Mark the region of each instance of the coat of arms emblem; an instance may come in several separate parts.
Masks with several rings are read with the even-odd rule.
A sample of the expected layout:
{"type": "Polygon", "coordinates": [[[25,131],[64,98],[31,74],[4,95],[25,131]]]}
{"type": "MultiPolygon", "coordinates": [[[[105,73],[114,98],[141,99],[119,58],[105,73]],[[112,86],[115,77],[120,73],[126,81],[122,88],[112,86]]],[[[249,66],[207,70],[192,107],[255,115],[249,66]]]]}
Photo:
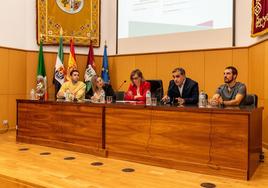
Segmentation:
{"type": "Polygon", "coordinates": [[[61,10],[67,13],[71,14],[75,14],[81,11],[84,5],[84,0],[56,0],[57,4],[61,10]]]}

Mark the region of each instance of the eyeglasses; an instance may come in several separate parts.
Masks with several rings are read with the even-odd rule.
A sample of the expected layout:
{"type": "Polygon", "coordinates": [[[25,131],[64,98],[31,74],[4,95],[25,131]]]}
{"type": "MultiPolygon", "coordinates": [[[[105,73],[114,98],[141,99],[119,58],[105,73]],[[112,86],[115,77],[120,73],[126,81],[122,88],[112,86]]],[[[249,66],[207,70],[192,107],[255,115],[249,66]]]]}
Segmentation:
{"type": "Polygon", "coordinates": [[[140,78],[138,77],[132,77],[132,80],[138,80],[140,78]]]}

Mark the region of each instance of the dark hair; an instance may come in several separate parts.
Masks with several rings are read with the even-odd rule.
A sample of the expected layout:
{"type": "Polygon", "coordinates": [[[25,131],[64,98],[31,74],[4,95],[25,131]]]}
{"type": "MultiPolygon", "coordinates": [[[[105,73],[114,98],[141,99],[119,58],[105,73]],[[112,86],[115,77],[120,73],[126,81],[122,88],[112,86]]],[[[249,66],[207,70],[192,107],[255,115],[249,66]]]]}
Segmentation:
{"type": "Polygon", "coordinates": [[[180,72],[180,74],[184,76],[186,74],[184,69],[180,67],[179,68],[175,68],[172,72],[172,73],[179,72],[180,72]]]}
{"type": "Polygon", "coordinates": [[[132,71],[130,75],[130,79],[132,82],[133,83],[132,77],[137,74],[138,76],[139,77],[140,77],[142,81],[146,81],[145,80],[142,73],[139,69],[136,69],[132,71]]]}
{"type": "Polygon", "coordinates": [[[71,75],[75,72],[79,73],[80,72],[76,69],[74,69],[70,72],[70,76],[73,76],[71,75]]]}
{"type": "Polygon", "coordinates": [[[227,69],[231,69],[232,71],[233,76],[234,75],[238,75],[238,72],[236,68],[232,66],[229,66],[224,69],[226,70],[227,69]]]}

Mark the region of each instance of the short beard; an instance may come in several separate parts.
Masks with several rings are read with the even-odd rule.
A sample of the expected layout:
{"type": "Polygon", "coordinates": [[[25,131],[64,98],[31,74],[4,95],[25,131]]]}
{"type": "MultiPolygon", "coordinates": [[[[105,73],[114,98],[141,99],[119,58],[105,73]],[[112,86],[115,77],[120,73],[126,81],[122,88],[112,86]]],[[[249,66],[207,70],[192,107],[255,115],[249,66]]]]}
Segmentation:
{"type": "Polygon", "coordinates": [[[231,80],[225,81],[225,80],[223,81],[227,84],[231,83],[234,79],[233,77],[231,80]]]}

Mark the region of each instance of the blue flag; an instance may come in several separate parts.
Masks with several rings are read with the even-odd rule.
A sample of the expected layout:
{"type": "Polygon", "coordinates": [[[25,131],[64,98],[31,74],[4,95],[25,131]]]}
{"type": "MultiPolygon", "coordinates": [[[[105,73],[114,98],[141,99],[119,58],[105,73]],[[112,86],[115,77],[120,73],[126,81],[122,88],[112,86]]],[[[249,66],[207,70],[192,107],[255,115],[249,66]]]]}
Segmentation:
{"type": "Polygon", "coordinates": [[[104,48],[104,52],[102,66],[102,71],[101,76],[105,83],[109,83],[110,81],[109,71],[108,60],[107,51],[107,47],[105,44],[104,48]]]}

